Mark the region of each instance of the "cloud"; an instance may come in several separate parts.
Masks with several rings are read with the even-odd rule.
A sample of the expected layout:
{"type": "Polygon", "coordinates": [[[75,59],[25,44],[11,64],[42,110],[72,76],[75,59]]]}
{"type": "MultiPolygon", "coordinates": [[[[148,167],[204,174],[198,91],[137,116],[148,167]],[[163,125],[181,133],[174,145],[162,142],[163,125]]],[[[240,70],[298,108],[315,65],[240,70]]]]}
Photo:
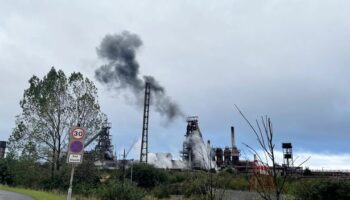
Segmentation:
{"type": "MultiPolygon", "coordinates": [[[[201,128],[206,138],[212,140],[213,145],[220,146],[229,144],[228,131],[230,125],[235,125],[237,132],[237,143],[254,140],[249,129],[234,108],[232,104],[237,104],[251,120],[266,114],[272,118],[278,141],[293,140],[293,145],[299,145],[313,152],[321,151],[326,149],[334,155],[347,151],[350,126],[350,98],[349,87],[350,61],[349,52],[350,46],[349,1],[278,1],[274,0],[260,1],[226,1],[217,2],[207,1],[203,2],[187,1],[157,2],[157,8],[154,4],[135,1],[104,2],[92,1],[70,1],[41,3],[41,1],[1,3],[0,12],[0,70],[0,92],[7,95],[0,103],[2,113],[0,121],[4,122],[1,128],[1,139],[6,140],[14,125],[14,116],[20,112],[18,103],[30,77],[34,74],[42,77],[53,65],[64,70],[67,74],[73,71],[80,71],[94,80],[94,70],[103,64],[97,58],[95,48],[106,34],[129,30],[141,36],[145,46],[138,55],[138,60],[142,68],[141,74],[153,74],[167,89],[168,94],[175,99],[188,114],[199,115],[201,128]]],[[[111,95],[98,85],[101,105],[114,125],[111,131],[119,148],[136,135],[141,136],[142,116],[119,101],[111,99],[111,95]]],[[[165,152],[177,147],[181,149],[181,137],[185,131],[185,123],[179,123],[166,129],[156,127],[158,117],[151,114],[150,127],[150,143],[157,141],[149,148],[165,152]],[[166,142],[160,142],[159,138],[164,138],[166,142]]],[[[335,160],[347,160],[346,157],[335,157],[335,160]]]]}

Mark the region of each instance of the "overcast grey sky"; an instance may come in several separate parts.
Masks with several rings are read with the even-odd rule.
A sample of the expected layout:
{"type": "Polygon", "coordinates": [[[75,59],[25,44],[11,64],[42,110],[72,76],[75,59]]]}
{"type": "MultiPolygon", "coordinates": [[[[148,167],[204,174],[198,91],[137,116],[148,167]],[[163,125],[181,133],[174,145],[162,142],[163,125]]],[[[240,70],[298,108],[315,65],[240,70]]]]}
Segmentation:
{"type": "MultiPolygon", "coordinates": [[[[0,140],[6,140],[14,126],[14,116],[20,113],[19,101],[28,85],[29,78],[34,74],[41,77],[47,73],[52,65],[68,74],[77,70],[93,80],[99,88],[100,104],[112,123],[113,140],[119,151],[129,146],[133,138],[141,136],[142,112],[129,104],[125,95],[108,90],[94,80],[94,70],[104,63],[96,54],[96,48],[106,34],[114,34],[126,30],[136,34],[142,39],[143,45],[137,55],[142,74],[155,76],[167,90],[169,96],[180,105],[187,115],[198,115],[205,139],[211,139],[214,146],[229,146],[229,126],[236,126],[238,147],[243,142],[256,145],[255,138],[239,114],[234,108],[234,104],[238,105],[251,121],[265,114],[273,119],[278,147],[282,141],[293,142],[295,152],[329,156],[340,162],[337,166],[350,169],[349,135],[350,129],[350,94],[349,90],[350,58],[350,1],[298,0],[281,1],[277,0],[261,0],[185,1],[180,0],[172,1],[30,1],[0,0],[0,89],[2,96],[0,103],[0,140]]],[[[150,121],[150,152],[172,152],[176,158],[181,148],[186,125],[182,119],[166,126],[165,121],[153,111],[150,121]]],[[[327,166],[315,159],[309,164],[319,167],[327,166]]]]}

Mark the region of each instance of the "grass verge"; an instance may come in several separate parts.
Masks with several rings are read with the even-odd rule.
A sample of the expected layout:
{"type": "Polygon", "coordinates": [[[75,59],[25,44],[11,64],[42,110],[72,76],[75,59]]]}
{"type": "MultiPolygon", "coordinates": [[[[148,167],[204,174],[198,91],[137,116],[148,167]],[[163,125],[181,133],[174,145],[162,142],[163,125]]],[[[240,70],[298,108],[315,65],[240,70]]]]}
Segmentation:
{"type": "Polygon", "coordinates": [[[66,200],[66,196],[62,195],[59,195],[43,191],[38,191],[29,189],[19,188],[10,187],[2,185],[0,185],[0,190],[3,190],[17,193],[29,196],[33,198],[35,200],[66,200]]]}

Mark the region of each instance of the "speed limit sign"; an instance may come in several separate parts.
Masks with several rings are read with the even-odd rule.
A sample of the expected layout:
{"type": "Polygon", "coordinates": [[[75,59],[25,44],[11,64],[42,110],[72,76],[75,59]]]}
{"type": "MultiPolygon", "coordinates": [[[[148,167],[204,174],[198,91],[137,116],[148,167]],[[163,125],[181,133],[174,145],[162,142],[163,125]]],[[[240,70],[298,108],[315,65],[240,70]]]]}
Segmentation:
{"type": "Polygon", "coordinates": [[[73,139],[79,140],[83,138],[84,138],[85,134],[85,130],[84,129],[79,127],[74,127],[76,128],[72,128],[71,133],[70,133],[73,139]]]}

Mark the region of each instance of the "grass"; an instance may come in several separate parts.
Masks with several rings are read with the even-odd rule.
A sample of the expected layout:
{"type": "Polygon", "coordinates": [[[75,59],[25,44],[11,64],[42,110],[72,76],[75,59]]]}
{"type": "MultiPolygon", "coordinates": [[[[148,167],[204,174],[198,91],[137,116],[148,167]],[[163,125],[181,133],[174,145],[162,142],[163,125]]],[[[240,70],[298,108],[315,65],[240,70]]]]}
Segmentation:
{"type": "Polygon", "coordinates": [[[2,185],[0,185],[0,190],[3,190],[17,193],[29,196],[31,197],[35,200],[66,200],[66,196],[64,195],[60,195],[47,192],[43,191],[38,191],[29,189],[19,188],[10,187],[2,185]]]}

